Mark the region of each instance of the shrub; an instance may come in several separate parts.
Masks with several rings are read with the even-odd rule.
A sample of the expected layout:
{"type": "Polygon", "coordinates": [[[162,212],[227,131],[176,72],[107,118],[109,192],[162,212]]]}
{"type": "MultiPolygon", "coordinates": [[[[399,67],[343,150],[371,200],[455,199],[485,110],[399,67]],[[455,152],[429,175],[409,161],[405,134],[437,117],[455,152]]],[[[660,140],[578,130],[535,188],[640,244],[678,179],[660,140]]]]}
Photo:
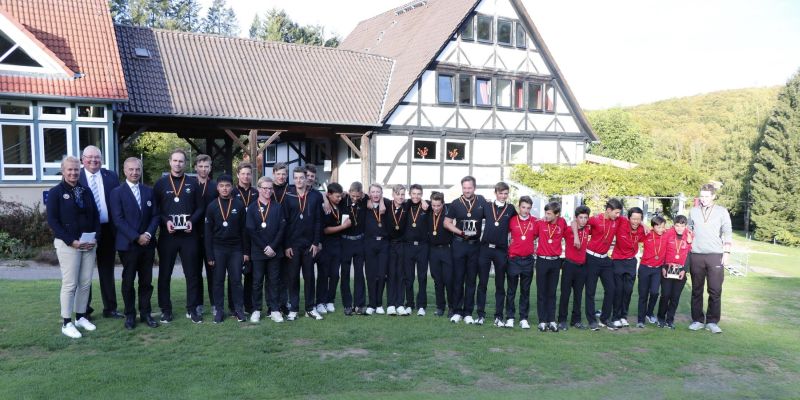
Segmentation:
{"type": "Polygon", "coordinates": [[[28,206],[18,202],[4,200],[1,196],[0,199],[0,226],[4,232],[8,234],[11,239],[19,240],[21,244],[28,248],[36,248],[46,246],[52,246],[53,234],[47,223],[47,217],[45,212],[38,201],[32,206],[28,206]]]}

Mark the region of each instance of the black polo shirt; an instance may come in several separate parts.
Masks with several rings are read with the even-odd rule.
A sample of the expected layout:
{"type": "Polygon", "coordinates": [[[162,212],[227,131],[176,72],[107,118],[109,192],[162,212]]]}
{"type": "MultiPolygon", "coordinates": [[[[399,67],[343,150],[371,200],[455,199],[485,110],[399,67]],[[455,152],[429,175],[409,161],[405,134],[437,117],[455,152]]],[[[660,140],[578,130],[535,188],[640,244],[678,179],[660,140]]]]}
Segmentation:
{"type": "MultiPolygon", "coordinates": [[[[196,178],[185,174],[180,177],[175,177],[169,174],[159,179],[155,184],[153,189],[155,201],[159,206],[159,210],[161,215],[162,227],[166,228],[167,221],[171,219],[170,215],[186,214],[190,215],[190,219],[194,228],[199,226],[202,221],[205,210],[205,204],[202,197],[202,190],[196,178]],[[177,203],[175,200],[176,196],[178,199],[177,203]]],[[[196,229],[192,229],[192,233],[196,232],[196,229]]]]}
{"type": "Polygon", "coordinates": [[[386,211],[381,215],[379,210],[377,207],[366,210],[366,220],[364,224],[364,233],[367,238],[373,238],[380,237],[384,240],[389,240],[389,231],[394,229],[392,218],[390,215],[391,211],[391,204],[386,204],[389,202],[384,199],[384,203],[386,207],[386,211]]]}
{"type": "MultiPolygon", "coordinates": [[[[332,211],[323,217],[323,228],[340,226],[345,215],[349,216],[349,212],[348,207],[344,206],[344,201],[341,201],[337,206],[331,205],[332,211]]],[[[341,240],[342,232],[346,232],[349,228],[344,231],[340,231],[336,233],[328,234],[324,234],[323,238],[323,242],[337,242],[341,240]]]]}
{"type": "Polygon", "coordinates": [[[493,244],[499,248],[506,249],[508,245],[509,224],[510,220],[516,213],[515,207],[507,202],[501,208],[493,201],[485,203],[485,225],[482,238],[480,243],[493,244]]]}
{"type": "Polygon", "coordinates": [[[286,247],[301,248],[320,244],[322,233],[322,198],[319,192],[314,191],[307,192],[303,198],[294,193],[288,193],[284,199],[283,208],[286,219],[288,224],[285,243],[286,247]]]}
{"type": "MultiPolygon", "coordinates": [[[[404,233],[404,241],[409,242],[428,242],[428,231],[431,230],[429,216],[431,212],[430,205],[426,211],[422,207],[422,203],[414,204],[411,200],[407,200],[405,204],[408,215],[404,233]]],[[[426,200],[421,200],[426,202],[426,200]]]]}
{"type": "Polygon", "coordinates": [[[342,203],[347,210],[353,222],[350,228],[346,229],[342,234],[350,236],[356,236],[364,233],[368,214],[367,207],[367,201],[366,197],[362,197],[359,201],[353,202],[349,195],[340,202],[342,203]]]}
{"type": "Polygon", "coordinates": [[[453,219],[457,228],[464,231],[466,226],[465,221],[474,221],[476,235],[470,237],[471,240],[480,238],[481,234],[481,223],[483,218],[485,218],[485,212],[489,211],[486,207],[486,201],[484,197],[480,195],[474,195],[472,199],[468,200],[461,196],[450,204],[447,209],[447,213],[446,217],[453,219]]]}
{"type": "Polygon", "coordinates": [[[248,209],[250,204],[252,204],[256,202],[258,198],[258,193],[256,189],[252,186],[246,189],[238,185],[233,191],[233,195],[242,202],[246,210],[248,209]]]}
{"type": "Polygon", "coordinates": [[[444,206],[441,212],[438,216],[430,209],[429,219],[430,223],[427,229],[427,234],[428,240],[431,245],[442,245],[451,244],[453,237],[453,233],[448,230],[444,227],[444,222],[447,212],[447,206],[444,206]],[[437,234],[433,234],[434,230],[437,234]]]}
{"type": "Polygon", "coordinates": [[[399,207],[395,207],[393,200],[384,199],[384,203],[386,204],[386,212],[389,217],[390,229],[389,236],[391,241],[402,241],[405,234],[406,226],[410,224],[408,210],[404,201],[399,207]]]}
{"type": "Polygon", "coordinates": [[[244,205],[236,198],[231,198],[225,199],[219,198],[209,204],[206,210],[204,240],[207,253],[206,256],[208,260],[214,261],[213,250],[214,246],[229,248],[240,248],[247,255],[246,249],[249,249],[249,243],[245,243],[245,233],[246,213],[244,205]]]}

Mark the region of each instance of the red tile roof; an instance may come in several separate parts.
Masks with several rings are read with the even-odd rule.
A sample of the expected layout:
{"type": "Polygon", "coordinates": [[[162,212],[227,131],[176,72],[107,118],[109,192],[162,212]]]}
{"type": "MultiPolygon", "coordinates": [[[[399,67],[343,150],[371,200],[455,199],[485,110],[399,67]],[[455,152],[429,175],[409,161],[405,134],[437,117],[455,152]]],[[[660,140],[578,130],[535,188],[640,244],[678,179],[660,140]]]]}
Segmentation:
{"type": "Polygon", "coordinates": [[[386,90],[394,62],[384,57],[339,49],[200,34],[116,25],[118,44],[131,101],[119,105],[122,113],[205,118],[218,118],[370,126],[379,126],[386,90]],[[149,58],[136,57],[136,48],[146,49],[150,54],[149,58]]]}
{"type": "Polygon", "coordinates": [[[103,100],[127,100],[127,93],[119,55],[115,44],[116,40],[107,0],[0,0],[0,7],[6,15],[12,18],[40,43],[46,47],[45,51],[61,61],[69,72],[84,74],[79,79],[10,75],[0,75],[0,94],[22,95],[103,100]]]}

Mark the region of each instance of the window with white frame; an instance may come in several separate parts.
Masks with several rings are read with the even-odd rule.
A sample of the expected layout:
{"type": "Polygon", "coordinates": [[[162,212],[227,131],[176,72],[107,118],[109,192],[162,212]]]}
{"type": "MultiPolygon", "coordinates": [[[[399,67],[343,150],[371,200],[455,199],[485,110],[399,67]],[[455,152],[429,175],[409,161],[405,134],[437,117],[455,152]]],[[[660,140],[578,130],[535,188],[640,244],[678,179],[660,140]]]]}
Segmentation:
{"type": "Polygon", "coordinates": [[[455,100],[454,93],[454,75],[439,74],[437,81],[437,99],[439,104],[454,104],[455,100]]]}
{"type": "Polygon", "coordinates": [[[510,108],[512,105],[512,97],[513,93],[512,86],[512,81],[507,79],[496,79],[496,104],[498,108],[510,108]]]}
{"type": "Polygon", "coordinates": [[[520,22],[516,22],[515,27],[516,25],[516,37],[515,44],[517,48],[527,48],[527,37],[525,29],[520,22]]]}
{"type": "Polygon", "coordinates": [[[549,84],[546,85],[544,105],[545,107],[545,112],[549,113],[554,112],[555,108],[555,89],[553,85],[549,84]]]}
{"type": "Polygon", "coordinates": [[[509,142],[508,155],[508,164],[514,165],[519,164],[527,164],[527,142],[509,142]]]}
{"type": "Polygon", "coordinates": [[[69,104],[63,103],[52,103],[40,102],[38,105],[38,112],[40,120],[57,120],[62,121],[67,120],[71,120],[71,110],[69,104]]]}
{"type": "Polygon", "coordinates": [[[492,105],[492,82],[490,78],[476,78],[475,85],[475,105],[480,106],[488,107],[492,105]]]}
{"type": "Polygon", "coordinates": [[[477,21],[476,28],[477,34],[477,39],[479,42],[492,43],[494,38],[493,31],[493,17],[485,15],[478,15],[476,19],[477,21]]]}
{"type": "Polygon", "coordinates": [[[538,83],[528,82],[528,109],[531,111],[543,111],[543,85],[538,83]]]}
{"type": "MultiPolygon", "coordinates": [[[[353,162],[360,162],[360,156],[349,146],[347,146],[348,152],[348,161],[353,162]]],[[[349,138],[356,148],[360,149],[361,147],[361,138],[359,137],[349,137],[349,138]]]]}
{"type": "Polygon", "coordinates": [[[460,105],[465,105],[469,106],[472,105],[472,76],[465,74],[459,74],[458,85],[458,101],[460,105]]]}
{"type": "Polygon", "coordinates": [[[435,162],[439,161],[439,139],[413,139],[412,152],[413,150],[412,158],[414,161],[435,162]]]}
{"type": "Polygon", "coordinates": [[[32,119],[32,102],[7,100],[0,100],[0,118],[11,119],[24,119],[28,120],[32,119]]]}
{"type": "Polygon", "coordinates": [[[107,166],[109,162],[109,155],[107,149],[107,128],[103,126],[90,126],[78,126],[78,148],[80,152],[89,145],[93,145],[100,149],[103,156],[102,162],[104,166],[107,166]]]}
{"type": "Polygon", "coordinates": [[[469,142],[464,140],[455,140],[449,139],[445,141],[445,159],[447,162],[462,163],[468,163],[468,158],[467,156],[468,152],[468,146],[469,142]]]}
{"type": "Polygon", "coordinates": [[[2,157],[0,157],[0,165],[2,165],[1,175],[4,180],[12,180],[35,179],[34,166],[34,141],[32,131],[32,126],[28,124],[7,124],[5,123],[0,125],[0,147],[2,147],[2,157]]]}
{"type": "Polygon", "coordinates": [[[513,28],[513,22],[510,20],[498,18],[497,23],[497,43],[503,45],[511,46],[513,38],[512,34],[513,28]]]}
{"type": "Polygon", "coordinates": [[[514,81],[514,110],[524,110],[524,98],[525,100],[524,86],[522,81],[514,81]]]}
{"type": "Polygon", "coordinates": [[[42,67],[42,65],[32,58],[27,52],[4,33],[0,30],[0,65],[28,67],[42,67]]]}
{"type": "Polygon", "coordinates": [[[265,151],[264,162],[267,163],[272,164],[277,163],[277,146],[276,144],[272,144],[266,147],[265,151]]]}
{"type": "Polygon", "coordinates": [[[41,171],[42,179],[48,180],[60,179],[61,162],[64,156],[68,155],[72,155],[72,140],[71,127],[67,125],[58,125],[40,124],[39,129],[40,150],[39,154],[41,159],[41,171]]]}
{"type": "Polygon", "coordinates": [[[461,33],[462,40],[467,41],[474,41],[474,26],[473,21],[474,21],[473,17],[469,17],[465,22],[462,28],[461,33]]]}
{"type": "Polygon", "coordinates": [[[104,105],[78,104],[77,107],[77,120],[82,121],[90,121],[103,122],[107,121],[106,112],[106,108],[104,105]]]}

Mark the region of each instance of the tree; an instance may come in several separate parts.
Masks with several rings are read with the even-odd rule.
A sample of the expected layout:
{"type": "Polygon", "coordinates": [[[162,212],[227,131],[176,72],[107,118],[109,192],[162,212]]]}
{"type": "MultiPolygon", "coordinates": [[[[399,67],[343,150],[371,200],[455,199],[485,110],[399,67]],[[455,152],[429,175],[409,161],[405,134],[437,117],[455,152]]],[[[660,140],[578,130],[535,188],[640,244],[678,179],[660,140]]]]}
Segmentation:
{"type": "Polygon", "coordinates": [[[189,32],[197,32],[200,27],[200,18],[199,16],[201,7],[197,0],[172,0],[169,6],[165,23],[165,29],[189,32]]]}
{"type": "Polygon", "coordinates": [[[256,14],[249,30],[249,38],[262,40],[323,46],[328,47],[336,47],[340,42],[340,38],[334,34],[331,38],[326,38],[324,27],[320,25],[311,25],[301,26],[290,18],[284,10],[274,8],[266,12],[263,19],[256,14]]]}
{"type": "Polygon", "coordinates": [[[763,133],[753,165],[753,174],[751,186],[753,202],[752,219],[756,226],[755,237],[761,240],[773,240],[792,245],[800,245],[800,70],[789,81],[779,94],[778,99],[765,125],[763,133]]]}
{"type": "Polygon", "coordinates": [[[199,14],[201,6],[197,0],[109,0],[109,6],[114,22],[121,24],[171,30],[194,32],[198,31],[200,22],[199,14]]]}
{"type": "Polygon", "coordinates": [[[215,34],[226,36],[237,36],[239,32],[237,17],[232,7],[228,6],[225,0],[214,0],[201,24],[200,32],[215,34]]]}
{"type": "Polygon", "coordinates": [[[644,132],[642,127],[636,122],[628,112],[619,108],[613,108],[608,110],[592,112],[588,116],[590,123],[600,139],[600,143],[591,146],[590,153],[621,160],[632,162],[639,162],[647,158],[651,152],[652,143],[644,132]]]}

